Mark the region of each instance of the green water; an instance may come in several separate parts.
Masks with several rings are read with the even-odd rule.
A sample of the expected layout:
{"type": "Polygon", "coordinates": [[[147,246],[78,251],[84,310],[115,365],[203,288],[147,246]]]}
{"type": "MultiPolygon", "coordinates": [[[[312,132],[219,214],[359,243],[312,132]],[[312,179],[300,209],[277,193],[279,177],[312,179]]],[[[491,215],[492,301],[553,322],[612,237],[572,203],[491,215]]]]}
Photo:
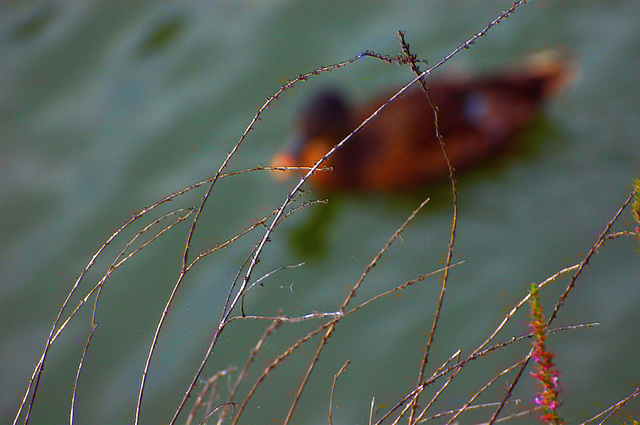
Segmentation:
{"type": "MultiPolygon", "coordinates": [[[[396,31],[404,30],[415,53],[434,64],[511,5],[509,1],[343,2],[214,2],[5,1],[0,8],[0,405],[3,423],[12,421],[57,311],[84,265],[111,233],[138,211],[165,196],[212,175],[262,103],[286,81],[318,67],[351,58],[366,49],[395,56],[400,50],[396,31]]],[[[503,66],[541,49],[566,49],[581,67],[574,83],[550,102],[525,139],[535,147],[459,177],[459,224],[454,259],[466,262],[453,269],[429,372],[459,348],[465,356],[482,342],[531,285],[580,260],[629,193],[633,176],[640,174],[639,2],[531,1],[437,73],[441,74],[503,66]]],[[[571,423],[582,422],[629,394],[639,384],[640,336],[640,265],[637,242],[626,238],[606,244],[592,260],[554,325],[600,322],[600,326],[549,337],[549,347],[557,353],[564,400],[560,413],[571,423]]],[[[347,359],[353,361],[335,389],[334,423],[366,424],[371,399],[390,408],[412,388],[441,282],[432,278],[361,311],[338,326],[300,403],[294,423],[327,423],[328,397],[333,377],[347,359]]],[[[84,365],[76,408],[76,423],[132,423],[142,367],[160,313],[178,274],[187,226],[183,223],[117,271],[104,289],[97,314],[98,327],[84,365]]],[[[374,255],[422,199],[363,195],[331,199],[323,256],[306,256],[292,247],[289,238],[309,221],[310,209],[287,221],[273,237],[256,272],[259,276],[280,266],[308,262],[300,268],[280,272],[252,292],[244,305],[250,314],[274,314],[280,307],[290,316],[336,308],[374,255]]],[[[152,364],[142,410],[142,423],[167,423],[204,353],[232,278],[264,230],[201,263],[188,277],[170,313],[152,364]]],[[[263,164],[287,141],[300,106],[319,86],[340,85],[357,102],[402,86],[413,77],[406,69],[367,59],[316,78],[285,94],[264,116],[231,163],[232,170],[263,164]]],[[[451,219],[447,185],[428,190],[433,199],[374,270],[356,297],[357,302],[443,265],[451,219]]],[[[292,182],[278,183],[262,172],[224,180],[214,193],[198,226],[193,253],[226,240],[281,204],[292,182]]],[[[56,343],[47,360],[31,423],[67,423],[75,371],[90,327],[90,310],[85,308],[56,343]]],[[[282,420],[316,342],[303,348],[269,378],[245,413],[244,423],[275,423],[282,420]]],[[[435,411],[459,407],[474,391],[529,350],[525,342],[470,365],[443,396],[435,411]]],[[[238,321],[228,327],[206,371],[241,365],[267,323],[238,321]]],[[[267,343],[250,374],[254,380],[272,357],[315,326],[316,322],[284,325],[267,343]]],[[[80,289],[84,293],[92,287],[139,225],[108,248],[80,289]]],[[[204,192],[195,191],[171,202],[147,222],[173,209],[195,205],[204,192]]],[[[513,397],[522,399],[519,409],[531,407],[533,384],[525,375],[513,397]]],[[[564,278],[542,292],[547,313],[568,282],[564,278]]],[[[524,313],[497,338],[503,341],[526,330],[524,313]]],[[[504,393],[509,377],[478,402],[498,401],[504,393]]],[[[487,421],[490,409],[461,418],[462,424],[487,421]]],[[[627,212],[614,230],[634,227],[627,212]]],[[[636,400],[620,416],[639,411],[636,400]]],[[[531,416],[510,423],[533,423],[531,416]]]]}

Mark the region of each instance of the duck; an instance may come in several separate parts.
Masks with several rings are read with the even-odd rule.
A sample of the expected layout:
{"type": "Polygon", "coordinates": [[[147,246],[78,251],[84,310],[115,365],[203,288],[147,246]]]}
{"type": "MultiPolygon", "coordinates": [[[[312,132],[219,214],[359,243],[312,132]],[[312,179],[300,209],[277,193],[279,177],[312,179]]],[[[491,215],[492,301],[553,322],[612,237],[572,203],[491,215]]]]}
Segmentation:
{"type": "MultiPolygon", "coordinates": [[[[572,62],[553,53],[529,57],[522,63],[504,71],[472,77],[448,77],[426,82],[431,100],[418,84],[386,107],[379,116],[362,128],[321,165],[330,171],[317,171],[308,181],[321,192],[344,191],[392,192],[408,192],[449,179],[449,170],[437,136],[433,105],[437,108],[438,130],[456,174],[484,163],[516,142],[531,120],[538,114],[546,99],[563,89],[576,73],[572,62]]],[[[278,152],[271,160],[271,165],[279,167],[311,167],[393,95],[388,94],[359,108],[352,107],[341,93],[334,89],[323,89],[312,97],[300,115],[295,136],[285,149],[278,152]]]]}

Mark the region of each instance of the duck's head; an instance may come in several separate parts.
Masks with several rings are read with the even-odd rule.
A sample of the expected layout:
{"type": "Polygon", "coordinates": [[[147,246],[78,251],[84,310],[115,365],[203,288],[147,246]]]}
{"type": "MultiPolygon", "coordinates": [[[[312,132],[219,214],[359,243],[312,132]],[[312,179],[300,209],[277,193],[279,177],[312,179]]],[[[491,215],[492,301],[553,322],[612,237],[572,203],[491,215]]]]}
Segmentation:
{"type": "MultiPolygon", "coordinates": [[[[300,124],[295,134],[284,150],[277,153],[271,160],[272,166],[296,166],[311,167],[318,161],[334,146],[347,136],[352,129],[353,120],[351,110],[341,95],[334,90],[326,90],[317,94],[306,106],[301,115],[300,124]]],[[[329,171],[319,171],[312,178],[314,185],[324,187],[330,186],[330,181],[334,179],[328,177],[329,171]]],[[[335,157],[331,157],[322,163],[323,167],[335,167],[337,163],[335,157]]]]}

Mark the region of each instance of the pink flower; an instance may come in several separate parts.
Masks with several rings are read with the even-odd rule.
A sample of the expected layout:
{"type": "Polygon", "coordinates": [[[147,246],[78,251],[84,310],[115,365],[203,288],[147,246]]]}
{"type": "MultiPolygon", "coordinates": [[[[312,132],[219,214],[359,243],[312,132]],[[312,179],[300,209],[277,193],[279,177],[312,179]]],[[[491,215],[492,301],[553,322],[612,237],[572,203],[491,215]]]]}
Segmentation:
{"type": "Polygon", "coordinates": [[[537,286],[533,283],[531,291],[531,321],[530,326],[534,339],[533,343],[534,347],[532,356],[535,363],[535,371],[529,373],[541,389],[534,398],[534,403],[541,408],[544,413],[540,418],[545,422],[557,424],[564,423],[558,415],[556,411],[559,407],[558,394],[559,373],[553,361],[554,354],[547,350],[545,344],[547,333],[547,327],[544,315],[542,313],[542,307],[539,302],[539,294],[537,286]]]}

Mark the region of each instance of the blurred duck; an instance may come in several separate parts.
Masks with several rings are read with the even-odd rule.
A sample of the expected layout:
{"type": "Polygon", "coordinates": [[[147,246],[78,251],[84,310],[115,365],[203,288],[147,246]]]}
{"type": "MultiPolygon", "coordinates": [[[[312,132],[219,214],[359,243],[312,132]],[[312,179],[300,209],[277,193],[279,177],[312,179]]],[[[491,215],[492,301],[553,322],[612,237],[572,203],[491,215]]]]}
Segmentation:
{"type": "MultiPolygon", "coordinates": [[[[537,113],[544,99],[561,89],[571,78],[573,73],[570,64],[547,54],[530,58],[526,63],[505,73],[469,79],[426,80],[433,104],[438,108],[438,127],[455,170],[460,171],[479,164],[493,156],[516,139],[518,134],[537,113]]],[[[386,107],[379,116],[363,128],[322,165],[332,167],[334,171],[318,171],[309,181],[321,191],[342,190],[359,190],[383,192],[396,191],[410,191],[448,178],[449,172],[440,146],[436,137],[433,111],[425,94],[419,86],[386,107]]],[[[325,91],[313,98],[302,113],[298,134],[286,150],[277,154],[272,160],[273,166],[311,166],[336,144],[344,138],[391,96],[384,97],[359,110],[353,110],[337,92],[325,91]]]]}

